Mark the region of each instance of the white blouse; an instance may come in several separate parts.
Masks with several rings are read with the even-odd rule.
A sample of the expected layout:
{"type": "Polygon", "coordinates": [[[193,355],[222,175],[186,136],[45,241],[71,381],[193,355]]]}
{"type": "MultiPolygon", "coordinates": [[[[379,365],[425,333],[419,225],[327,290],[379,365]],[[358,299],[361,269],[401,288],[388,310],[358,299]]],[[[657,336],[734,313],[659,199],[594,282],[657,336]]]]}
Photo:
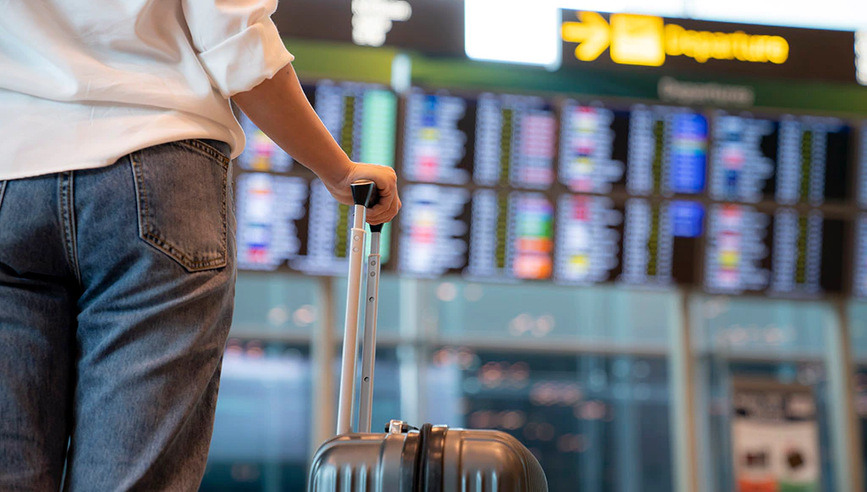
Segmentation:
{"type": "Polygon", "coordinates": [[[0,0],[0,181],[50,173],[107,166],[134,150],[181,139],[206,138],[229,142],[234,158],[244,149],[245,137],[231,110],[228,97],[253,88],[292,61],[270,17],[277,7],[277,0],[0,0]]]}

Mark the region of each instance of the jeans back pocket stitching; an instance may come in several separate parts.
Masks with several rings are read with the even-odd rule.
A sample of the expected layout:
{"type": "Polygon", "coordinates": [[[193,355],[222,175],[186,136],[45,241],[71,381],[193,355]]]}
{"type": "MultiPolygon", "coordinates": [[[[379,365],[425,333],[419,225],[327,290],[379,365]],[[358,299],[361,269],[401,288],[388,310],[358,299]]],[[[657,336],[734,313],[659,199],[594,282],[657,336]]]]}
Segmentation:
{"type": "Polygon", "coordinates": [[[221,152],[213,147],[199,140],[185,140],[181,141],[173,142],[173,144],[198,152],[212,159],[222,166],[226,170],[231,162],[231,160],[221,152]]]}
{"type": "Polygon", "coordinates": [[[228,255],[228,223],[229,219],[227,210],[228,180],[228,168],[226,168],[227,173],[222,173],[222,186],[221,199],[222,203],[221,216],[222,225],[221,223],[222,240],[221,242],[222,254],[225,259],[228,255]]]}
{"type": "MultiPolygon", "coordinates": [[[[137,202],[143,205],[144,211],[139,205],[139,235],[155,247],[174,259],[191,272],[212,268],[219,268],[228,264],[226,243],[227,239],[226,225],[223,223],[220,248],[218,258],[207,259],[192,258],[182,252],[175,246],[157,234],[158,232],[150,221],[149,204],[143,175],[141,157],[140,152],[131,154],[130,159],[132,164],[138,198],[137,202]]],[[[223,208],[225,210],[225,190],[222,194],[223,208]]],[[[224,191],[227,182],[224,173],[223,178],[223,185],[224,191]]],[[[225,211],[221,215],[225,218],[225,211]]]]}

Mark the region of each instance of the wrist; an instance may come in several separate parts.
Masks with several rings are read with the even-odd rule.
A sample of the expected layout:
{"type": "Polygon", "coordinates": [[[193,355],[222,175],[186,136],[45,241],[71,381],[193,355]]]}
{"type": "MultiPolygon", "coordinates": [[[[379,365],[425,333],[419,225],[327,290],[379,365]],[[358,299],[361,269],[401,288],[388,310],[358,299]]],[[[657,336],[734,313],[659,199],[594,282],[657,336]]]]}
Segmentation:
{"type": "Polygon", "coordinates": [[[327,165],[323,166],[323,170],[319,175],[320,179],[327,184],[334,186],[342,186],[347,184],[355,164],[347,157],[344,154],[343,157],[331,162],[327,165]]]}

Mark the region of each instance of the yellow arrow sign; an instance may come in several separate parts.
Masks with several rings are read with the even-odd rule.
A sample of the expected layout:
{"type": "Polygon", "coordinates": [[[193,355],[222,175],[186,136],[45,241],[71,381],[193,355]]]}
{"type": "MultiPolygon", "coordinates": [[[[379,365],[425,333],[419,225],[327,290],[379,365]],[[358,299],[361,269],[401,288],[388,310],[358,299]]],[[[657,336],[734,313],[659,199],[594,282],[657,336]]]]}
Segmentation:
{"type": "Polygon", "coordinates": [[[711,59],[781,64],[786,62],[789,57],[790,48],[787,40],[780,36],[746,34],[741,30],[731,33],[689,30],[675,23],[665,24],[663,17],[631,14],[611,14],[610,23],[599,13],[582,11],[575,14],[580,22],[564,22],[562,26],[563,41],[580,44],[575,50],[575,56],[579,61],[590,62],[595,60],[610,46],[610,58],[615,64],[659,67],[663,65],[667,56],[684,56],[692,58],[702,64],[711,59]]]}
{"type": "Polygon", "coordinates": [[[581,22],[567,22],[562,25],[562,36],[564,41],[580,43],[575,52],[575,56],[582,61],[594,61],[608,48],[610,41],[610,31],[608,22],[597,12],[583,12],[576,13],[581,22]]]}

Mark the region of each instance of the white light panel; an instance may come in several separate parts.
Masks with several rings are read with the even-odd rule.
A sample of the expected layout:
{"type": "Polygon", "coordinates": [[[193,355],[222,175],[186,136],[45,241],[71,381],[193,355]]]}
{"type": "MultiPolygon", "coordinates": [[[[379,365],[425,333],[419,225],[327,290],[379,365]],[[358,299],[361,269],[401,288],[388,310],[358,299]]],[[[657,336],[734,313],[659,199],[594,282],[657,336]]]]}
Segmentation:
{"type": "Polygon", "coordinates": [[[853,31],[867,27],[867,3],[863,0],[770,0],[727,0],[723,2],[716,0],[694,0],[690,10],[691,17],[700,19],[742,23],[853,31]]]}

